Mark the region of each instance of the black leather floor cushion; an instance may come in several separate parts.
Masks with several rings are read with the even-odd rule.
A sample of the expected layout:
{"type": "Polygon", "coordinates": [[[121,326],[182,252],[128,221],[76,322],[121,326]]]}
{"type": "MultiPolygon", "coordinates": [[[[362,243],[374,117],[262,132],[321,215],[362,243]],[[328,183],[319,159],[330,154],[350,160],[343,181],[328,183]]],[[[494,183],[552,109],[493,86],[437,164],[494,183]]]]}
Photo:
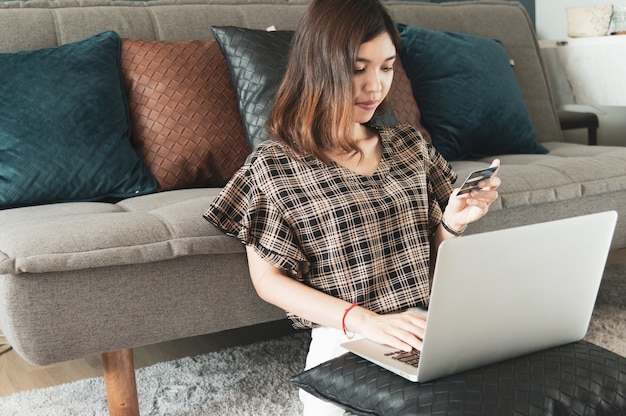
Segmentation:
{"type": "Polygon", "coordinates": [[[331,401],[357,415],[451,415],[509,416],[536,415],[547,416],[566,415],[621,416],[626,415],[626,358],[585,341],[584,340],[425,383],[412,383],[351,353],[346,354],[294,376],[291,380],[297,386],[320,398],[331,401]]]}

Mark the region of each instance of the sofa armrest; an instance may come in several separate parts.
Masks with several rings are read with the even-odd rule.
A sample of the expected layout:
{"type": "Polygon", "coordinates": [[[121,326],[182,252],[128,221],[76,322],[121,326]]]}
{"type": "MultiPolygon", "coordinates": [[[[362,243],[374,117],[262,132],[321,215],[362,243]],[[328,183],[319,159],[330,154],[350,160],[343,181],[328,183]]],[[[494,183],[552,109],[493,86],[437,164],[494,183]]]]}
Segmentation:
{"type": "Polygon", "coordinates": [[[588,145],[597,145],[597,129],[599,126],[599,119],[595,113],[587,112],[570,111],[559,109],[557,113],[562,131],[563,130],[586,128],[588,131],[588,145]]]}

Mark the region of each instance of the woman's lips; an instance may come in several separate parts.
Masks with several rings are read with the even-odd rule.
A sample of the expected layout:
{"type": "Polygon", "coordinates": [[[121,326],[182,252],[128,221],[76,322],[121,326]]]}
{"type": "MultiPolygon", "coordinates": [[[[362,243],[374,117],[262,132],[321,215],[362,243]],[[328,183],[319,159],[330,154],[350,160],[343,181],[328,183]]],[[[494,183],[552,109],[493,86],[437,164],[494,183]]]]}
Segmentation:
{"type": "Polygon", "coordinates": [[[358,106],[363,109],[369,111],[375,110],[378,106],[379,102],[378,100],[369,100],[371,101],[357,102],[357,106],[358,106]]]}

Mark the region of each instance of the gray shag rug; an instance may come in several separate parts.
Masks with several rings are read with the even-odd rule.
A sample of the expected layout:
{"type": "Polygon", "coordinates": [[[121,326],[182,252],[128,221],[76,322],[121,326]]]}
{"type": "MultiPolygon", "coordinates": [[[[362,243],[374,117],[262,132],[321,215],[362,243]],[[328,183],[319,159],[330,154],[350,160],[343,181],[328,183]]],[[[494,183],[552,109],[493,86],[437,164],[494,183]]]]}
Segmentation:
{"type": "MultiPolygon", "coordinates": [[[[297,389],[289,383],[289,378],[303,370],[310,335],[304,331],[283,338],[230,348],[220,351],[158,364],[137,370],[136,375],[139,392],[140,411],[142,415],[192,416],[221,415],[255,416],[259,415],[288,416],[301,414],[301,409],[297,389]]],[[[48,388],[14,394],[0,399],[0,416],[96,416],[108,414],[105,396],[103,379],[99,377],[48,388]]],[[[626,357],[626,264],[609,264],[606,269],[589,330],[585,339],[626,357]]]]}

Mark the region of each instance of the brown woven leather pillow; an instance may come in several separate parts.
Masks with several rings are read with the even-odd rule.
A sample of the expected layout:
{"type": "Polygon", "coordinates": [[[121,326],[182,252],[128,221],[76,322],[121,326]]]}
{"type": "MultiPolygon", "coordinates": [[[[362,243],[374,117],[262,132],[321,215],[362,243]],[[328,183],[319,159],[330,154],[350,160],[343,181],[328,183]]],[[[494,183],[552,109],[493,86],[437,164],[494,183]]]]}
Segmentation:
{"type": "Polygon", "coordinates": [[[432,143],[431,137],[428,131],[421,123],[421,114],[417,103],[413,95],[410,81],[406,72],[400,59],[396,59],[394,66],[394,76],[392,85],[389,93],[392,107],[396,118],[398,122],[412,125],[419,131],[427,142],[432,143]]]}
{"type": "Polygon", "coordinates": [[[227,65],[215,40],[170,42],[162,41],[148,41],[124,39],[122,43],[121,68],[128,96],[133,130],[133,142],[159,183],[159,191],[195,187],[222,187],[243,163],[250,150],[247,143],[227,65]]]}

